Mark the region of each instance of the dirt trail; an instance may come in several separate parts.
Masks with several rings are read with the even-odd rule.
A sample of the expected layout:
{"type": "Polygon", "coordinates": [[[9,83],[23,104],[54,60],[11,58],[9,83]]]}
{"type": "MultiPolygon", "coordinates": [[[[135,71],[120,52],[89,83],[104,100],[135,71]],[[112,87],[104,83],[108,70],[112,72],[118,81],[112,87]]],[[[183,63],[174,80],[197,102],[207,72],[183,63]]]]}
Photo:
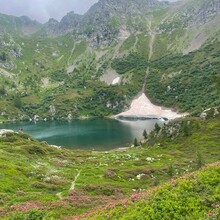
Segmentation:
{"type": "Polygon", "coordinates": [[[138,40],[138,38],[135,34],[135,41],[134,46],[133,46],[136,51],[138,40]]]}
{"type": "Polygon", "coordinates": [[[59,62],[64,56],[65,55],[61,55],[57,60],[59,62]]]}
{"type": "MultiPolygon", "coordinates": [[[[71,186],[69,190],[70,191],[71,191],[75,189],[75,186],[76,182],[80,175],[81,171],[82,170],[75,170],[77,171],[77,175],[75,176],[74,180],[71,184],[71,186]]],[[[62,192],[60,192],[55,195],[61,200],[63,199],[62,192]]]]}
{"type": "Polygon", "coordinates": [[[73,47],[71,51],[70,55],[67,62],[67,66],[70,66],[70,61],[76,46],[76,43],[74,41],[73,47]]]}
{"type": "MultiPolygon", "coordinates": [[[[149,52],[148,61],[150,61],[153,55],[153,49],[155,40],[156,34],[152,29],[152,23],[150,19],[148,25],[148,26],[150,38],[149,44],[147,45],[149,48],[149,52]]],[[[150,71],[149,66],[146,71],[145,78],[144,76],[144,81],[142,89],[142,93],[146,92],[145,91],[145,86],[147,81],[147,77],[148,77],[150,71]]]]}
{"type": "Polygon", "coordinates": [[[150,38],[151,36],[149,43],[149,54],[148,61],[150,61],[152,57],[153,53],[153,48],[155,40],[156,33],[152,30],[152,23],[150,19],[148,25],[149,30],[150,38]]]}
{"type": "Polygon", "coordinates": [[[149,66],[146,71],[145,78],[144,76],[144,81],[142,89],[142,93],[145,93],[145,89],[148,75],[149,75],[149,66]]]}
{"type": "Polygon", "coordinates": [[[78,173],[77,174],[75,177],[74,181],[73,181],[69,190],[70,191],[74,190],[75,188],[75,186],[76,182],[80,175],[81,171],[82,170],[77,170],[78,173]]]}
{"type": "Polygon", "coordinates": [[[58,193],[56,195],[61,201],[63,199],[62,194],[62,192],[58,193]]]}

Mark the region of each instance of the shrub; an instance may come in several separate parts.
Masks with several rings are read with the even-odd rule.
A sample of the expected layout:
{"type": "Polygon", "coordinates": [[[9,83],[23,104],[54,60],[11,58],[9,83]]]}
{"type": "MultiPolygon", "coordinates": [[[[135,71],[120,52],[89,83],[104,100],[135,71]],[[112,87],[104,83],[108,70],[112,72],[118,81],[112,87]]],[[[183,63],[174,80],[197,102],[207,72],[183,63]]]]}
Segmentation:
{"type": "Polygon", "coordinates": [[[28,213],[18,213],[13,216],[8,219],[10,220],[43,220],[44,215],[43,212],[42,212],[38,210],[33,210],[28,213]]]}
{"type": "Polygon", "coordinates": [[[46,153],[46,151],[42,148],[44,147],[36,146],[25,146],[24,149],[30,154],[36,154],[45,155],[46,153]]]}

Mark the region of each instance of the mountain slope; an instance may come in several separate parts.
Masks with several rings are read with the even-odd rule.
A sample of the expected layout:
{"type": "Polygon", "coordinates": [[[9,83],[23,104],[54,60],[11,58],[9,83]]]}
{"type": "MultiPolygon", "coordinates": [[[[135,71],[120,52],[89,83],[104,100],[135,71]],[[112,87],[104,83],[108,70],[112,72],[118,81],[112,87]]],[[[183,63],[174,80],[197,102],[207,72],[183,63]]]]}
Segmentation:
{"type": "Polygon", "coordinates": [[[219,15],[220,10],[219,7],[219,1],[208,1],[202,0],[198,1],[192,0],[187,0],[183,1],[177,2],[174,6],[168,13],[159,26],[159,30],[163,32],[171,31],[175,31],[177,29],[182,29],[181,35],[178,36],[180,43],[186,48],[180,48],[182,52],[187,53],[198,49],[211,37],[216,35],[220,29],[218,23],[220,18],[219,15]]]}
{"type": "Polygon", "coordinates": [[[200,219],[219,219],[220,215],[219,196],[218,198],[220,184],[219,180],[220,176],[220,162],[207,166],[207,167],[198,172],[183,176],[182,178],[172,180],[171,182],[159,187],[153,188],[145,193],[137,193],[132,195],[131,199],[121,204],[111,204],[109,208],[105,208],[108,210],[100,210],[98,214],[93,214],[93,217],[84,216],[79,219],[126,219],[130,220],[135,219],[162,219],[166,220],[173,219],[189,219],[193,220],[200,219]]]}
{"type": "Polygon", "coordinates": [[[2,14],[0,14],[0,33],[7,33],[15,35],[20,34],[30,35],[36,32],[41,28],[42,28],[42,25],[36,21],[33,21],[29,18],[25,16],[20,17],[10,16],[2,14]]]}
{"type": "Polygon", "coordinates": [[[199,114],[205,109],[219,104],[219,93],[218,74],[219,66],[217,60],[219,56],[219,35],[220,31],[219,20],[219,1],[200,0],[202,1],[188,0],[170,4],[162,2],[146,0],[126,1],[101,0],[96,4],[83,16],[70,12],[59,22],[51,18],[38,32],[33,31],[39,26],[27,18],[17,18],[3,15],[2,21],[6,31],[0,35],[0,72],[1,76],[0,89],[2,95],[0,99],[0,106],[1,120],[24,119],[33,119],[36,114],[41,119],[61,119],[90,116],[107,116],[119,113],[127,108],[134,97],[145,90],[152,102],[179,110],[199,114]],[[25,27],[27,27],[26,31],[34,34],[27,36],[23,36],[25,27]],[[16,29],[14,22],[19,24],[16,29]],[[186,94],[189,90],[190,97],[186,94]],[[52,114],[50,109],[55,109],[52,114]]]}

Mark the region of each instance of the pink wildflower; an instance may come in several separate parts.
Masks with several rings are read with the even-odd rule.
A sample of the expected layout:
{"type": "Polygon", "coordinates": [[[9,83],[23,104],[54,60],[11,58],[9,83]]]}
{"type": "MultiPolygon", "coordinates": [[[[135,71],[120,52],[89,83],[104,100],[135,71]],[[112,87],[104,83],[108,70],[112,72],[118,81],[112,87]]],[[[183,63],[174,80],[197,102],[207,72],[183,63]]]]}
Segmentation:
{"type": "Polygon", "coordinates": [[[133,196],[132,194],[130,198],[133,200],[137,200],[141,198],[140,197],[138,194],[134,194],[133,196]]]}

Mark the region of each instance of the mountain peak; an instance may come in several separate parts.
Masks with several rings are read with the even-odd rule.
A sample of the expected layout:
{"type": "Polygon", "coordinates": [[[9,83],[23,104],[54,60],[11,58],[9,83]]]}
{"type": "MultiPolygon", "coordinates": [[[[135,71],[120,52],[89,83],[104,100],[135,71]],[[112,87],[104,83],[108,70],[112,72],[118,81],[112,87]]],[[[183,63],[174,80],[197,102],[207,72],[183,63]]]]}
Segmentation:
{"type": "Polygon", "coordinates": [[[59,23],[56,19],[52,18],[50,18],[46,24],[58,24],[59,23]]]}
{"type": "Polygon", "coordinates": [[[27,16],[21,16],[20,18],[23,24],[26,25],[35,24],[36,25],[40,25],[40,23],[38,21],[34,20],[33,20],[27,16]]]}

